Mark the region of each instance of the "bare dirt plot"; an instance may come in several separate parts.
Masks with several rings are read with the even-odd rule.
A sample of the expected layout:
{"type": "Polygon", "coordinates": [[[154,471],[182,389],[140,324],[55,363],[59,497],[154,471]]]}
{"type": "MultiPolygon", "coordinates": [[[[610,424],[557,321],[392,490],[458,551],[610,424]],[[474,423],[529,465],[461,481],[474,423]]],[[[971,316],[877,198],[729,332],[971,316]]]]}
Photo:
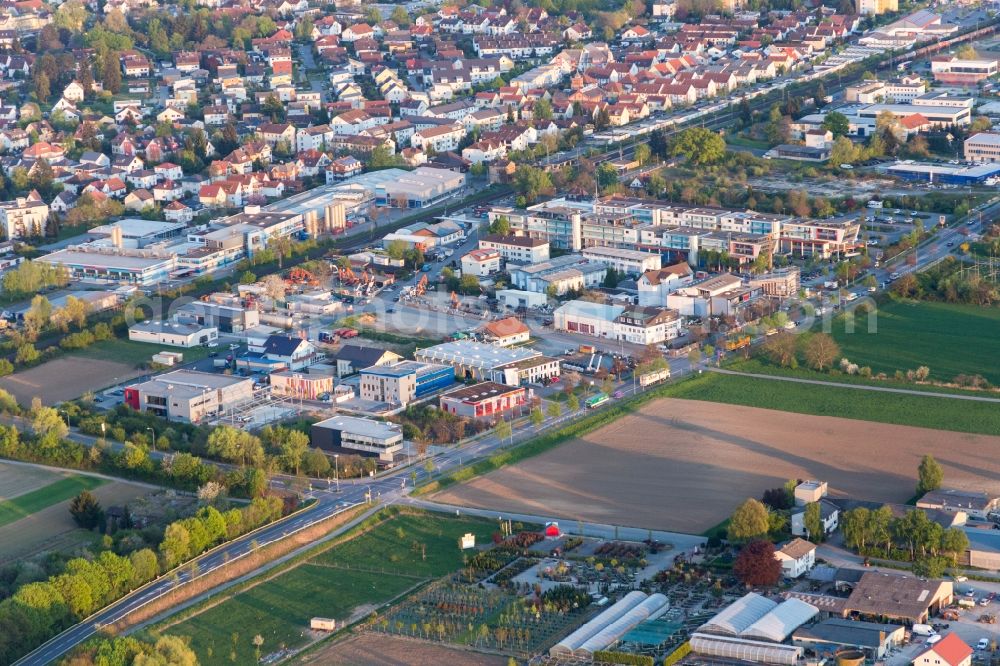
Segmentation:
{"type": "Polygon", "coordinates": [[[59,479],[62,475],[33,467],[0,463],[0,500],[9,500],[45,486],[59,479]]]}
{"type": "Polygon", "coordinates": [[[330,666],[364,664],[368,666],[396,666],[400,664],[411,666],[437,666],[441,664],[462,664],[468,666],[503,666],[508,663],[505,657],[483,654],[452,647],[404,638],[362,633],[330,644],[299,659],[297,663],[332,665],[330,666]]]}
{"type": "Polygon", "coordinates": [[[439,493],[434,499],[452,504],[699,534],[724,520],[738,503],[792,478],[828,480],[832,494],[870,500],[904,502],[913,496],[919,460],[926,453],[932,453],[942,465],[946,487],[1000,492],[1000,437],[968,434],[679,399],[664,399],[647,404],[641,411],[548,452],[439,493]]]}
{"type": "MultiPolygon", "coordinates": [[[[78,528],[72,520],[68,509],[71,499],[48,507],[10,524],[0,527],[0,563],[24,558],[45,550],[64,550],[92,540],[97,534],[78,528]]],[[[91,491],[99,500],[103,507],[125,504],[149,492],[148,488],[123,482],[112,482],[99,487],[91,491]]]]}
{"type": "Polygon", "coordinates": [[[29,405],[34,397],[40,397],[44,405],[51,405],[76,398],[89,390],[96,390],[122,380],[138,376],[140,372],[128,364],[111,361],[68,356],[51,360],[36,367],[4,377],[0,381],[0,387],[12,393],[21,405],[29,405]]]}

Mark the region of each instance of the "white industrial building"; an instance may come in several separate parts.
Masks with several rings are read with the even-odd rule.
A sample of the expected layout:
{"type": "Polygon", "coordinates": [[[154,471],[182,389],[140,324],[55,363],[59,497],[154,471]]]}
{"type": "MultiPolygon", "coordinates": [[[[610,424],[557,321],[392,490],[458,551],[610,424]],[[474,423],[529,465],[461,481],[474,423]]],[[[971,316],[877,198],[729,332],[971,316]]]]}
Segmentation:
{"type": "Polygon", "coordinates": [[[129,329],[129,339],[133,341],[188,348],[209,343],[218,340],[218,329],[213,326],[205,326],[194,323],[184,323],[172,321],[151,320],[134,324],[129,329]]]}
{"type": "Polygon", "coordinates": [[[584,258],[604,264],[608,267],[613,269],[619,273],[629,275],[639,275],[648,271],[658,271],[662,265],[661,255],[642,251],[610,247],[592,247],[582,250],[581,254],[584,258]]]}
{"type": "Polygon", "coordinates": [[[602,304],[579,300],[567,302],[555,310],[553,314],[555,329],[559,330],[613,340],[620,340],[642,345],[659,344],[678,337],[682,331],[682,323],[679,313],[668,308],[649,306],[627,306],[602,304]]]}
{"type": "Polygon", "coordinates": [[[546,293],[551,287],[558,296],[570,291],[577,291],[600,286],[607,275],[607,268],[605,264],[588,260],[573,254],[569,254],[539,263],[510,268],[511,282],[516,288],[527,291],[546,293]]]}
{"type": "Polygon", "coordinates": [[[488,250],[497,250],[505,261],[516,263],[533,264],[547,261],[550,257],[550,245],[548,241],[529,237],[525,235],[511,235],[490,234],[481,238],[478,242],[479,249],[488,250]]]}

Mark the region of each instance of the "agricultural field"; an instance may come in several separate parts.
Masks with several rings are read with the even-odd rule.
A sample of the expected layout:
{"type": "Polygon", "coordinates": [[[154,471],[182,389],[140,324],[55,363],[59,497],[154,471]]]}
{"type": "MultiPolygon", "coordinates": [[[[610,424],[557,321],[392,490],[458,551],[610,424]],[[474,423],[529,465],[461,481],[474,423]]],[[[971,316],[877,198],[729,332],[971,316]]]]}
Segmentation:
{"type": "Polygon", "coordinates": [[[307,561],[179,622],[160,627],[162,632],[180,636],[189,636],[202,664],[209,666],[234,663],[230,654],[235,650],[235,663],[255,663],[253,639],[257,633],[263,637],[262,655],[301,647],[314,638],[308,631],[309,619],[316,616],[335,618],[339,621],[361,619],[372,609],[431,579],[458,569],[463,564],[458,538],[469,531],[477,535],[477,543],[488,543],[496,526],[492,521],[420,513],[398,515],[313,557],[307,561]]]}
{"type": "Polygon", "coordinates": [[[845,319],[835,319],[832,333],[841,347],[843,356],[862,366],[870,366],[875,373],[884,372],[891,376],[895,371],[927,366],[931,369],[931,380],[950,382],[959,374],[982,375],[993,385],[1000,385],[1000,365],[983,360],[1000,358],[1000,309],[932,302],[891,301],[880,305],[877,314],[877,331],[869,332],[864,317],[858,316],[852,334],[845,331],[845,319]]]}
{"type": "MultiPolygon", "coordinates": [[[[78,528],[69,514],[70,498],[80,490],[76,490],[67,498],[34,511],[30,515],[0,527],[0,563],[27,558],[45,551],[61,550],[65,551],[100,538],[100,534],[78,528]]],[[[91,490],[104,507],[132,503],[149,492],[149,488],[125,482],[107,482],[91,490]]],[[[58,475],[54,475],[58,485],[58,475]]],[[[22,494],[16,501],[26,496],[22,494]]]]}
{"type": "Polygon", "coordinates": [[[0,500],[10,500],[35,490],[56,481],[62,476],[58,472],[46,470],[38,467],[8,463],[0,463],[0,500]]]}
{"type": "Polygon", "coordinates": [[[402,573],[414,577],[437,578],[462,567],[462,554],[458,542],[461,536],[469,532],[476,534],[478,544],[488,543],[497,526],[494,522],[476,518],[450,517],[444,519],[422,515],[403,515],[393,518],[390,522],[358,538],[344,543],[314,558],[315,563],[352,567],[374,567],[392,573],[402,573]]]}
{"type": "MultiPolygon", "coordinates": [[[[814,478],[829,481],[832,494],[882,501],[905,502],[913,496],[919,458],[932,452],[943,466],[945,486],[1000,493],[1000,462],[992,453],[1000,444],[1000,436],[946,435],[937,430],[710,403],[702,387],[698,400],[659,399],[604,427],[531,458],[435,494],[434,499],[452,504],[539,515],[699,534],[723,521],[739,502],[794,478],[814,478]]],[[[772,384],[746,380],[742,389],[751,401],[767,394],[772,384]]],[[[863,405],[878,398],[843,389],[862,408],[874,411],[883,407],[863,405]]],[[[831,389],[818,387],[815,407],[822,408],[831,389]]],[[[810,387],[787,385],[801,399],[810,387]]],[[[678,387],[699,386],[701,378],[678,387]]],[[[886,404],[902,396],[886,396],[886,404]]]]}
{"type": "Polygon", "coordinates": [[[370,666],[397,666],[404,663],[410,666],[439,666],[443,664],[462,664],[466,666],[505,666],[509,661],[504,657],[473,652],[453,647],[370,633],[361,633],[328,645],[299,659],[296,663],[329,666],[354,666],[361,663],[370,666]]]}
{"type": "Polygon", "coordinates": [[[96,477],[75,475],[63,478],[12,498],[0,501],[0,527],[23,519],[49,506],[71,499],[84,490],[92,490],[104,484],[105,480],[96,477]]]}
{"type": "Polygon", "coordinates": [[[54,359],[35,367],[0,378],[0,387],[14,395],[20,405],[29,405],[34,397],[39,397],[44,405],[52,405],[77,398],[88,391],[96,390],[112,384],[116,380],[120,381],[138,376],[142,373],[131,364],[117,360],[104,360],[80,356],[65,355],[54,359]]]}
{"type": "MultiPolygon", "coordinates": [[[[670,388],[667,394],[671,397],[759,407],[813,415],[830,416],[967,433],[986,434],[1000,433],[1000,411],[996,403],[913,395],[862,391],[857,389],[764,380],[758,378],[706,373],[701,376],[680,383],[670,388]]],[[[1000,397],[992,393],[978,393],[986,397],[1000,397]]],[[[880,386],[899,387],[899,385],[876,383],[880,386]]],[[[826,376],[826,380],[836,382],[839,378],[826,376]]],[[[774,374],[795,374],[776,370],[774,374]]],[[[916,386],[902,388],[923,389],[916,386]]],[[[929,392],[933,387],[924,387],[929,392]]]]}
{"type": "Polygon", "coordinates": [[[339,569],[307,562],[167,629],[165,633],[188,637],[203,666],[256,663],[255,650],[252,640],[258,633],[264,640],[261,651],[264,656],[288,648],[300,647],[308,641],[308,627],[310,618],[317,616],[346,620],[359,608],[375,607],[403,593],[420,583],[422,579],[339,569]]]}

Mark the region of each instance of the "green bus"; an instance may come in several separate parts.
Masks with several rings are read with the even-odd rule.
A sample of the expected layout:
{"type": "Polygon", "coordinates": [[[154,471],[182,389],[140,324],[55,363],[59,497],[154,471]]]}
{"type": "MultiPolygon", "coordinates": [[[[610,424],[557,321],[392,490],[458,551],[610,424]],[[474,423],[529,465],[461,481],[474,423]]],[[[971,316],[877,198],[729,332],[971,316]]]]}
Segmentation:
{"type": "Polygon", "coordinates": [[[586,408],[593,409],[598,407],[605,403],[610,401],[610,397],[605,393],[601,392],[589,398],[585,402],[586,408]]]}

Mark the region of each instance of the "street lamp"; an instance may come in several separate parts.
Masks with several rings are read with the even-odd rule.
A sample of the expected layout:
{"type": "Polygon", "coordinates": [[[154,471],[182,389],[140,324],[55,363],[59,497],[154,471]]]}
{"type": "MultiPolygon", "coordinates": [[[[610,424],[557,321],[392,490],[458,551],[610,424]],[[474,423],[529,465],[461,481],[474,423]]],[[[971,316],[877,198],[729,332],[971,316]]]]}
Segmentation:
{"type": "Polygon", "coordinates": [[[335,478],[336,482],[337,492],[338,494],[340,492],[339,483],[339,454],[334,454],[335,462],[335,478]]]}

